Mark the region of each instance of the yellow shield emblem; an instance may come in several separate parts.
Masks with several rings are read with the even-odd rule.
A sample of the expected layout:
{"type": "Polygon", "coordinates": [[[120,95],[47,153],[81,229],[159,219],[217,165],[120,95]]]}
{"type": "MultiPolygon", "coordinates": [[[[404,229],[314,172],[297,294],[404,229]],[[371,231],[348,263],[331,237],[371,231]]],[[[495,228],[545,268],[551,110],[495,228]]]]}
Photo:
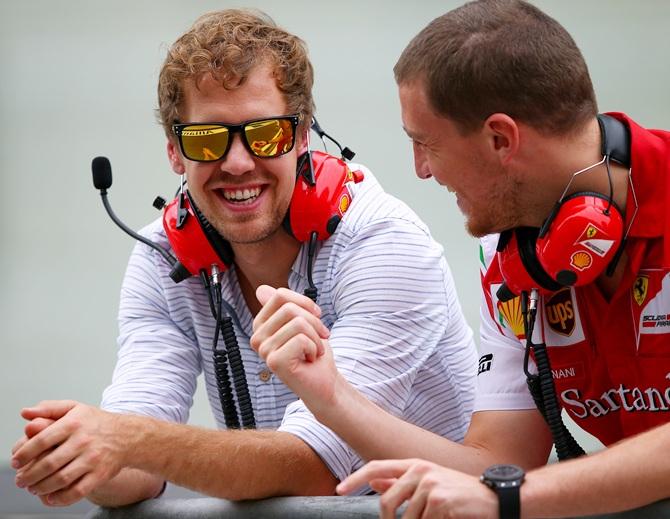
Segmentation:
{"type": "Polygon", "coordinates": [[[648,277],[643,275],[637,277],[633,286],[633,296],[638,305],[641,306],[645,300],[647,295],[648,285],[649,280],[648,277]]]}
{"type": "Polygon", "coordinates": [[[589,226],[587,229],[586,234],[587,238],[591,239],[592,238],[596,235],[597,231],[597,230],[593,225],[589,225],[589,226]]]}

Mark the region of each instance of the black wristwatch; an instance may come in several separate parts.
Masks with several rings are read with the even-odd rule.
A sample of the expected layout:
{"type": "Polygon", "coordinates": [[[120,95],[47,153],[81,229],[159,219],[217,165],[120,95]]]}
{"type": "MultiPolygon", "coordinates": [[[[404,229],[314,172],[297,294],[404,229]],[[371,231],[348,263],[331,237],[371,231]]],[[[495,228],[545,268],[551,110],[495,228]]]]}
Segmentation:
{"type": "Polygon", "coordinates": [[[499,519],[520,519],[520,488],[525,476],[524,470],[515,465],[507,464],[502,464],[498,465],[494,465],[486,469],[479,480],[498,494],[499,502],[499,519]]]}

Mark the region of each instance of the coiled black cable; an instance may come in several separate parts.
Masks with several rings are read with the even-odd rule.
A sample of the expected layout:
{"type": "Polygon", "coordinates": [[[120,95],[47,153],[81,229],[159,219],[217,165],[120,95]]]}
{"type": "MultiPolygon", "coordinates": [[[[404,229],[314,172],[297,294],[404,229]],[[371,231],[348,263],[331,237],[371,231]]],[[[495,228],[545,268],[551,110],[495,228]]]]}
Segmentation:
{"type": "Polygon", "coordinates": [[[317,231],[313,231],[310,236],[310,240],[308,246],[307,280],[308,286],[304,290],[303,294],[311,299],[316,303],[318,295],[318,291],[313,281],[313,265],[318,235],[317,231]]]}
{"type": "Polygon", "coordinates": [[[226,351],[218,348],[218,341],[220,330],[220,325],[218,317],[220,309],[220,301],[219,308],[215,307],[213,294],[211,293],[217,289],[211,286],[207,283],[209,301],[213,316],[215,320],[215,329],[213,341],[213,355],[214,369],[218,391],[225,423],[228,429],[240,429],[239,419],[234,402],[230,377],[228,372],[227,357],[226,351]]]}
{"type": "Polygon", "coordinates": [[[549,359],[545,343],[533,343],[532,338],[536,316],[536,306],[532,303],[528,309],[528,292],[523,292],[522,297],[522,310],[526,339],[526,349],[524,359],[524,369],[527,379],[527,384],[536,405],[549,427],[554,443],[559,461],[575,458],[584,455],[585,452],[571,434],[563,422],[561,415],[561,408],[558,402],[549,359]],[[531,374],[528,369],[529,352],[532,347],[538,374],[531,374]]]}
{"type": "Polygon", "coordinates": [[[255,428],[255,420],[244,367],[231,318],[223,313],[223,299],[221,293],[221,286],[217,279],[214,283],[210,282],[209,275],[202,269],[200,275],[207,292],[211,312],[215,320],[215,327],[212,350],[213,354],[214,369],[220,401],[227,429],[240,429],[240,420],[233,396],[230,376],[228,370],[229,362],[241,415],[243,428],[255,428]],[[219,335],[223,335],[225,350],[218,347],[219,335]]]}
{"type": "Polygon", "coordinates": [[[232,319],[228,316],[223,316],[219,313],[222,333],[227,352],[234,385],[241,416],[242,427],[246,429],[253,429],[256,427],[253,409],[240,350],[232,323],[232,319]]]}
{"type": "Polygon", "coordinates": [[[213,353],[214,368],[219,396],[227,429],[239,429],[240,425],[238,415],[234,403],[226,358],[226,352],[217,348],[213,353]]]}

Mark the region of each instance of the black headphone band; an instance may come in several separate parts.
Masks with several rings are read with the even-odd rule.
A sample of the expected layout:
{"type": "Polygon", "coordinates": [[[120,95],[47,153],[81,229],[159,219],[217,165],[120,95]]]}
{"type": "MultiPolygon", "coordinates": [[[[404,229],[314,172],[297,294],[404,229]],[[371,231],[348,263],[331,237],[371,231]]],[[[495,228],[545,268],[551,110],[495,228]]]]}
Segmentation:
{"type": "Polygon", "coordinates": [[[198,208],[193,198],[188,191],[186,191],[191,207],[208,241],[223,263],[227,266],[232,265],[234,258],[234,254],[230,243],[221,236],[219,232],[215,229],[198,208]]]}
{"type": "Polygon", "coordinates": [[[619,120],[611,116],[604,114],[598,114],[597,118],[601,132],[602,139],[601,154],[629,168],[631,165],[631,139],[630,130],[626,124],[619,120]]]}
{"type": "Polygon", "coordinates": [[[579,197],[586,196],[590,196],[598,198],[606,201],[610,203],[613,208],[623,217],[623,213],[614,200],[613,200],[608,196],[597,192],[591,191],[585,191],[581,192],[577,192],[565,197],[561,203],[564,203],[568,201],[579,197]]]}
{"type": "Polygon", "coordinates": [[[541,288],[552,291],[556,291],[564,287],[553,279],[544,269],[537,258],[536,249],[536,242],[539,232],[539,228],[529,227],[519,227],[514,230],[520,259],[524,267],[533,280],[537,282],[541,288]]]}

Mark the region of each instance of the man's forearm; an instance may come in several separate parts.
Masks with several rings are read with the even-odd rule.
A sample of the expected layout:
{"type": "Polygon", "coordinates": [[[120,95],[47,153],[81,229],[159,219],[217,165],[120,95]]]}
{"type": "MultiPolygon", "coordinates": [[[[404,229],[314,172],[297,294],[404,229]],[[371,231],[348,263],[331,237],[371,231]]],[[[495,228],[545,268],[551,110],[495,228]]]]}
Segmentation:
{"type": "Polygon", "coordinates": [[[366,398],[339,374],[333,400],[329,405],[311,404],[308,399],[302,398],[321,423],[330,428],[355,450],[364,460],[385,459],[422,458],[458,470],[472,474],[479,474],[489,465],[498,461],[484,449],[466,446],[452,441],[393,416],[366,398]]]}
{"type": "Polygon", "coordinates": [[[96,505],[108,507],[117,507],[156,497],[160,494],[164,485],[164,480],[158,476],[153,475],[137,469],[129,468],[121,470],[118,475],[103,485],[100,486],[87,496],[87,499],[96,505]]]}
{"type": "Polygon", "coordinates": [[[529,473],[521,490],[522,508],[523,517],[561,517],[577,515],[586,515],[627,510],[670,497],[670,457],[666,455],[670,450],[670,423],[620,442],[610,448],[596,454],[575,460],[553,464],[529,473]]]}
{"type": "Polygon", "coordinates": [[[130,441],[128,462],[131,466],[177,484],[208,495],[234,500],[253,499],[282,495],[332,495],[337,481],[319,457],[308,445],[292,434],[274,431],[219,431],[163,422],[149,418],[129,416],[127,420],[130,441]]]}

